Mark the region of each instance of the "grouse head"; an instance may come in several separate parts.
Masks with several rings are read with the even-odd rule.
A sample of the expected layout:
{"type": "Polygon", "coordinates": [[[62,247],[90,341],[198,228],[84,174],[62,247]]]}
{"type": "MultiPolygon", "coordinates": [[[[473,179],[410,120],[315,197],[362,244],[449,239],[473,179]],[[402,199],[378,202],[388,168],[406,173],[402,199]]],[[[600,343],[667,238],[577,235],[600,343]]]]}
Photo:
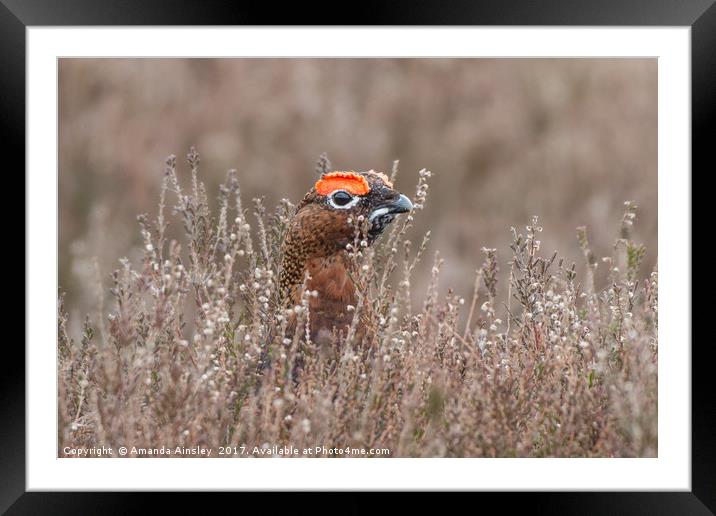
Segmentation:
{"type": "Polygon", "coordinates": [[[342,249],[354,239],[356,226],[366,233],[362,235],[371,245],[399,213],[409,212],[412,208],[412,203],[406,196],[393,189],[393,184],[385,174],[373,171],[363,172],[339,172],[324,173],[297,208],[297,217],[306,212],[316,223],[315,227],[332,238],[332,242],[337,249],[342,249]]]}

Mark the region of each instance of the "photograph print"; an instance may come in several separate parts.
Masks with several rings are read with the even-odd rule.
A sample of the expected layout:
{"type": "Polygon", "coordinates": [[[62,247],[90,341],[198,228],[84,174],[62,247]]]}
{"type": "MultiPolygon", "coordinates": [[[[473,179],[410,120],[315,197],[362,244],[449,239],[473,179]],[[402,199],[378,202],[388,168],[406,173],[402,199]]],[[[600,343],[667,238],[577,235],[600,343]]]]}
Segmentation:
{"type": "Polygon", "coordinates": [[[59,58],[58,63],[59,149],[57,408],[59,458],[303,458],[658,457],[657,58],[59,58]]]}

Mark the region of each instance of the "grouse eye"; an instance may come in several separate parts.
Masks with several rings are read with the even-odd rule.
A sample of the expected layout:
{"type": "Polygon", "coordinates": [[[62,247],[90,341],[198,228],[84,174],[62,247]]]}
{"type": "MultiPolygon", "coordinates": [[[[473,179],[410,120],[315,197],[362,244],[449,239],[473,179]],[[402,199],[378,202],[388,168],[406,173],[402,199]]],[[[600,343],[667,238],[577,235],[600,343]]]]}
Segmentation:
{"type": "Polygon", "coordinates": [[[353,199],[352,195],[345,191],[336,191],[332,196],[332,200],[334,204],[338,206],[343,207],[349,204],[353,199]]]}

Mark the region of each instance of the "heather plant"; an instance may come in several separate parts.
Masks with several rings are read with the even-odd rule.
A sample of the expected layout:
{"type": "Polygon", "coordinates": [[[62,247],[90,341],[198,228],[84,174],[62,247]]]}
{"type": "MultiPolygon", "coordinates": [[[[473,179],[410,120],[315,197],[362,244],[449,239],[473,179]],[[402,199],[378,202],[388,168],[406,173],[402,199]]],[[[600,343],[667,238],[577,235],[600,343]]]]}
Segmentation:
{"type": "MultiPolygon", "coordinates": [[[[137,263],[123,257],[110,279],[111,305],[99,298],[99,317],[85,317],[80,336],[73,338],[62,293],[58,301],[58,376],[59,456],[64,448],[194,446],[253,450],[287,446],[302,448],[326,447],[315,456],[333,456],[332,448],[387,449],[393,457],[640,457],[657,455],[657,271],[640,281],[639,269],[646,249],[630,240],[637,207],[628,201],[611,257],[596,258],[590,249],[586,228],[577,228],[577,241],[585,255],[586,271],[580,278],[575,265],[541,250],[539,219],[535,216],[523,230],[513,227],[509,258],[503,260],[496,249],[484,248],[482,261],[475,273],[471,300],[439,288],[441,269],[447,266],[436,251],[426,292],[412,292],[411,283],[417,263],[426,257],[431,233],[412,239],[411,226],[426,202],[432,173],[421,169],[413,201],[414,212],[395,221],[390,231],[372,247],[361,246],[359,226],[348,256],[357,261],[361,296],[353,309],[357,316],[370,304],[376,316],[368,344],[355,339],[358,317],[330,354],[311,341],[309,331],[286,332],[289,315],[298,314],[298,328],[305,328],[311,317],[308,300],[317,293],[304,289],[301,303],[287,309],[279,303],[277,283],[282,238],[294,206],[285,199],[272,211],[256,198],[250,208],[243,206],[236,170],[229,171],[213,208],[199,174],[199,156],[193,149],[187,157],[191,175],[185,190],[173,156],[167,159],[156,217],[138,216],[143,252],[137,263]],[[598,289],[593,276],[598,267],[609,268],[608,286],[598,289]],[[179,241],[166,238],[169,222],[181,224],[184,234],[179,241]],[[501,281],[507,282],[508,298],[499,299],[501,281]],[[301,375],[295,376],[296,362],[301,362],[301,375]]],[[[322,155],[316,169],[323,172],[331,163],[322,155]]],[[[391,175],[394,180],[399,168],[395,161],[391,175]]]]}

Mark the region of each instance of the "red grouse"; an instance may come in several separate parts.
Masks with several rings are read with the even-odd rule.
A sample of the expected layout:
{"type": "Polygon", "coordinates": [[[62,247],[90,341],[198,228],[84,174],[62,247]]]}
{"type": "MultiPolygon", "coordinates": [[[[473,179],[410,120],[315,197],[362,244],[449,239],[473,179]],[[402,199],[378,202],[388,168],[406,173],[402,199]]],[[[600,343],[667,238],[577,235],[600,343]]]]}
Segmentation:
{"type": "MultiPolygon", "coordinates": [[[[354,313],[348,306],[356,306],[358,286],[354,283],[356,262],[348,256],[347,247],[354,242],[358,226],[361,238],[370,246],[399,213],[410,212],[413,203],[405,196],[396,191],[386,175],[376,171],[363,172],[325,172],[299,204],[289,224],[283,245],[280,275],[280,294],[285,307],[300,305],[303,282],[308,272],[306,288],[317,293],[309,298],[310,337],[316,342],[328,342],[341,332],[345,335],[354,313]]],[[[295,331],[295,314],[289,324],[290,331],[295,331]]],[[[362,316],[369,319],[369,313],[362,316]]]]}

